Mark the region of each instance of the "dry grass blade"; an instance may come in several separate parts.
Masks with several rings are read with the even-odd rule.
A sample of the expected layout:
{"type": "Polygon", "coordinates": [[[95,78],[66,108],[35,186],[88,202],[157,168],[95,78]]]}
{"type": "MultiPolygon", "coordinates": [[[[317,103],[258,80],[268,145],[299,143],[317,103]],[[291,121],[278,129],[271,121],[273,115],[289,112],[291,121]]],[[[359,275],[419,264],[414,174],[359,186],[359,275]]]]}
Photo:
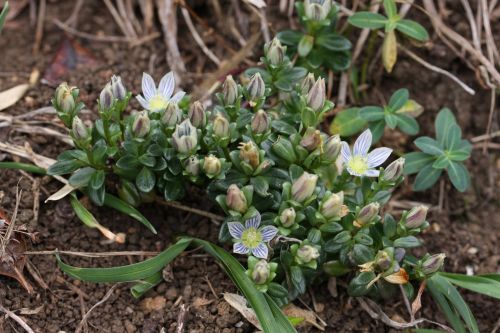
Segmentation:
{"type": "Polygon", "coordinates": [[[111,296],[113,292],[118,285],[119,284],[114,284],[110,289],[105,295],[102,299],[89,309],[89,310],[83,317],[76,330],[75,329],[75,333],[81,333],[82,330],[90,315],[93,310],[107,301],[111,296]]]}
{"type": "Polygon", "coordinates": [[[16,315],[16,314],[9,310],[4,307],[0,304],[0,312],[3,312],[9,317],[18,323],[26,332],[31,333],[35,333],[22,318],[16,315]]]}
{"type": "Polygon", "coordinates": [[[29,82],[18,85],[4,91],[0,92],[0,111],[1,111],[13,105],[17,102],[23,97],[30,87],[31,87],[38,81],[39,75],[39,71],[35,69],[30,74],[29,82]]]}

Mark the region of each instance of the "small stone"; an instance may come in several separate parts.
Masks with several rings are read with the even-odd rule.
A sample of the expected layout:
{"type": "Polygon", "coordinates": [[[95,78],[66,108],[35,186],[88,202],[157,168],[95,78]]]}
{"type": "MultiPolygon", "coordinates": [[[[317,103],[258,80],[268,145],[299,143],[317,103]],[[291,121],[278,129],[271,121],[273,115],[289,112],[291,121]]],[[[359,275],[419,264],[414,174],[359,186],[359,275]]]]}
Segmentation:
{"type": "Polygon", "coordinates": [[[478,253],[478,248],[474,247],[470,247],[467,251],[467,253],[474,255],[478,253]]]}
{"type": "Polygon", "coordinates": [[[178,293],[177,289],[172,287],[167,290],[165,295],[168,300],[174,300],[178,297],[178,293]]]}
{"type": "Polygon", "coordinates": [[[141,309],[142,309],[146,312],[158,311],[163,309],[166,305],[166,301],[165,297],[161,296],[156,296],[156,297],[144,299],[140,304],[141,309]]]}
{"type": "Polygon", "coordinates": [[[133,323],[128,320],[126,320],[125,323],[125,329],[127,333],[133,333],[137,331],[137,329],[133,323]]]}

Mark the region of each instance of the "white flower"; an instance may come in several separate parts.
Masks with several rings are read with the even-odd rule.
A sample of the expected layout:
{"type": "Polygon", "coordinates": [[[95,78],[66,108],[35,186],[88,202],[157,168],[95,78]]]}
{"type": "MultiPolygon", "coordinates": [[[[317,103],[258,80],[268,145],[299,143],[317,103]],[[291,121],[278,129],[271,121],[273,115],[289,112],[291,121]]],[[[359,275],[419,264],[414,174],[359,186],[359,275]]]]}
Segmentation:
{"type": "Polygon", "coordinates": [[[384,147],[375,149],[369,153],[368,152],[372,142],[372,133],[368,128],[356,140],[353,148],[352,155],[348,145],[346,142],[342,142],[341,154],[343,158],[343,163],[346,167],[349,173],[354,176],[358,176],[377,177],[379,174],[379,170],[373,169],[384,163],[391,153],[392,149],[384,147]]]}
{"type": "Polygon", "coordinates": [[[241,222],[229,222],[228,224],[229,232],[236,242],[233,246],[233,253],[246,254],[251,253],[252,255],[258,258],[266,259],[268,255],[268,248],[266,243],[272,240],[276,236],[278,229],[273,226],[266,226],[260,227],[261,217],[259,213],[246,221],[244,226],[241,222]]]}
{"type": "Polygon", "coordinates": [[[142,107],[152,112],[158,112],[166,109],[169,103],[178,103],[186,93],[184,91],[180,91],[172,96],[175,87],[174,76],[173,72],[170,72],[163,76],[157,89],[153,78],[148,74],[143,72],[142,83],[142,90],[144,97],[141,95],[137,95],[136,97],[142,107]]]}

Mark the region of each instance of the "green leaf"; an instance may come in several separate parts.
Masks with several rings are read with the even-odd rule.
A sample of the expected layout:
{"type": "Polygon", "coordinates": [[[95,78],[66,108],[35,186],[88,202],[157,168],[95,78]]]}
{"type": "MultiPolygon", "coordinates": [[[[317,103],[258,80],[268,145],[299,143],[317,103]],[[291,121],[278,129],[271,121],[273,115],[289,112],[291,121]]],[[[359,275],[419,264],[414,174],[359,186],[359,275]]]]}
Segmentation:
{"type": "Polygon", "coordinates": [[[140,297],[149,290],[151,289],[163,281],[163,276],[161,270],[153,275],[140,281],[133,286],[130,290],[133,297],[138,298],[140,297]]]}
{"type": "Polygon", "coordinates": [[[431,155],[421,152],[412,152],[405,155],[404,156],[405,159],[404,172],[405,175],[413,174],[419,172],[423,168],[434,161],[435,157],[431,155]]]}
{"type": "Polygon", "coordinates": [[[429,137],[425,136],[424,137],[420,137],[415,140],[414,144],[425,153],[432,155],[440,155],[444,154],[444,153],[439,143],[435,140],[429,137]]]}
{"type": "Polygon", "coordinates": [[[379,29],[384,27],[388,21],[386,17],[380,14],[369,12],[358,12],[349,17],[348,21],[350,24],[360,28],[375,29],[379,29]]]}
{"type": "Polygon", "coordinates": [[[385,114],[385,121],[388,127],[392,129],[395,129],[398,124],[398,118],[395,114],[387,112],[385,114]]]}
{"type": "Polygon", "coordinates": [[[416,237],[412,236],[405,236],[407,237],[402,237],[395,240],[394,243],[394,247],[409,248],[417,247],[421,245],[421,243],[416,237]]]}
{"type": "Polygon", "coordinates": [[[105,195],[106,191],[104,186],[99,187],[101,188],[96,188],[88,187],[87,193],[92,202],[101,207],[104,203],[105,195]]]}
{"type": "Polygon", "coordinates": [[[71,193],[70,198],[70,202],[73,209],[78,218],[87,226],[91,228],[95,228],[99,226],[100,225],[91,212],[86,209],[80,201],[79,201],[74,193],[71,193]]]}
{"type": "Polygon", "coordinates": [[[382,107],[374,106],[366,106],[359,109],[359,116],[363,119],[369,122],[370,122],[376,121],[384,119],[385,113],[383,108],[382,107]]]}
{"type": "Polygon", "coordinates": [[[120,212],[125,214],[135,219],[140,222],[148,228],[152,233],[157,234],[157,232],[153,226],[139,211],[129,204],[122,200],[106,192],[104,201],[104,205],[115,209],[120,212]]]}
{"type": "Polygon", "coordinates": [[[395,112],[396,111],[402,108],[408,100],[409,98],[409,93],[408,89],[404,88],[401,88],[394,92],[391,97],[388,105],[391,110],[395,112]]]}
{"type": "Polygon", "coordinates": [[[155,186],[156,178],[154,174],[149,168],[145,167],[143,167],[141,171],[139,173],[136,178],[136,186],[137,186],[139,190],[146,193],[151,191],[154,187],[155,186]]]}
{"type": "Polygon", "coordinates": [[[94,168],[90,167],[85,167],[78,170],[73,174],[71,176],[68,181],[71,186],[76,187],[82,187],[87,186],[91,178],[95,172],[96,171],[94,168]]]}
{"type": "Polygon", "coordinates": [[[256,192],[261,196],[265,197],[269,195],[268,191],[269,189],[269,184],[265,178],[261,176],[259,176],[251,178],[251,183],[253,186],[256,192]]]}
{"type": "Polygon", "coordinates": [[[443,108],[438,114],[435,121],[436,137],[437,141],[442,145],[444,144],[449,132],[449,128],[454,124],[456,124],[456,120],[452,112],[447,108],[443,108]]]}
{"type": "Polygon", "coordinates": [[[421,169],[421,171],[417,175],[415,179],[414,185],[413,187],[415,191],[423,191],[431,187],[439,178],[442,173],[442,170],[433,168],[432,165],[428,165],[421,169]]]}
{"type": "Polygon", "coordinates": [[[127,170],[134,170],[139,164],[137,157],[130,155],[126,155],[122,157],[116,162],[116,166],[122,169],[127,170]]]}
{"type": "Polygon", "coordinates": [[[271,124],[272,128],[281,133],[289,135],[292,135],[297,133],[297,131],[294,126],[291,125],[284,121],[280,120],[273,120],[271,124]]]}
{"type": "Polygon", "coordinates": [[[301,39],[303,35],[303,33],[297,31],[289,30],[284,30],[286,31],[282,31],[277,34],[278,39],[284,44],[287,45],[298,45],[298,44],[301,39]]]}
{"type": "Polygon", "coordinates": [[[492,274],[496,275],[496,279],[492,276],[486,275],[470,276],[462,274],[440,272],[438,274],[446,279],[453,284],[463,288],[495,298],[500,299],[500,274],[492,274]]]}
{"type": "Polygon", "coordinates": [[[298,52],[299,56],[304,57],[306,57],[311,51],[314,45],[314,38],[311,36],[307,35],[303,35],[298,45],[298,52]]]}
{"type": "Polygon", "coordinates": [[[459,147],[461,143],[461,131],[460,127],[456,124],[451,124],[448,129],[448,133],[445,139],[444,145],[447,150],[452,151],[459,148],[459,147]]]}
{"type": "Polygon", "coordinates": [[[396,114],[397,120],[397,126],[405,133],[409,135],[416,135],[419,131],[420,130],[418,122],[412,117],[406,115],[398,114],[397,116],[396,114]]]}
{"type": "Polygon", "coordinates": [[[98,189],[102,187],[104,183],[105,179],[105,172],[102,170],[98,170],[91,176],[90,180],[90,184],[89,182],[90,187],[94,189],[98,189]]]}
{"type": "Polygon", "coordinates": [[[1,13],[0,14],[0,34],[2,30],[5,22],[5,20],[9,11],[9,5],[8,1],[6,1],[3,8],[1,13]]]}
{"type": "Polygon", "coordinates": [[[330,126],[330,132],[333,134],[338,134],[342,136],[351,136],[357,133],[363,129],[366,125],[366,121],[359,116],[359,108],[351,108],[342,111],[337,114],[334,119],[330,126]]]}
{"type": "Polygon", "coordinates": [[[323,34],[317,37],[315,41],[319,45],[331,51],[343,51],[351,49],[352,46],[350,41],[346,38],[342,36],[335,33],[329,33],[327,34],[323,34]]]}
{"type": "Polygon", "coordinates": [[[381,120],[376,122],[370,123],[369,127],[372,133],[372,139],[373,143],[374,143],[378,142],[383,135],[384,134],[385,124],[385,120],[381,120]]]}
{"type": "Polygon", "coordinates": [[[365,295],[370,291],[371,287],[367,289],[367,285],[376,278],[374,272],[362,272],[352,279],[350,283],[349,282],[348,291],[349,295],[354,296],[352,297],[357,297],[365,295]]]}
{"type": "Polygon", "coordinates": [[[0,162],[0,169],[8,169],[23,170],[32,173],[43,175],[47,174],[47,172],[45,169],[32,164],[23,163],[15,162],[0,162]]]}
{"type": "Polygon", "coordinates": [[[55,175],[59,175],[71,173],[84,166],[85,165],[82,161],[71,159],[73,160],[66,160],[58,161],[51,165],[47,170],[47,174],[52,176],[55,175]]]}
{"type": "Polygon", "coordinates": [[[396,29],[402,33],[406,35],[419,41],[426,41],[430,38],[426,30],[423,26],[416,22],[412,20],[404,19],[400,19],[396,24],[396,29]]]}
{"type": "Polygon", "coordinates": [[[384,8],[388,18],[392,18],[396,16],[398,14],[396,5],[394,0],[384,0],[383,3],[384,8]]]}
{"type": "Polygon", "coordinates": [[[470,158],[470,152],[466,150],[458,149],[460,150],[456,150],[448,152],[448,158],[453,161],[464,161],[470,158]]]}
{"type": "Polygon", "coordinates": [[[302,270],[299,266],[294,266],[290,267],[290,279],[294,288],[301,294],[305,293],[306,287],[306,283],[302,270]]]}
{"type": "Polygon", "coordinates": [[[469,187],[470,183],[470,176],[468,171],[462,163],[458,162],[450,161],[450,162],[446,169],[448,173],[449,178],[454,187],[461,192],[463,192],[469,187]]]}
{"type": "Polygon", "coordinates": [[[443,155],[436,159],[432,165],[433,168],[438,169],[442,169],[446,168],[449,164],[450,161],[446,155],[443,155]]]}

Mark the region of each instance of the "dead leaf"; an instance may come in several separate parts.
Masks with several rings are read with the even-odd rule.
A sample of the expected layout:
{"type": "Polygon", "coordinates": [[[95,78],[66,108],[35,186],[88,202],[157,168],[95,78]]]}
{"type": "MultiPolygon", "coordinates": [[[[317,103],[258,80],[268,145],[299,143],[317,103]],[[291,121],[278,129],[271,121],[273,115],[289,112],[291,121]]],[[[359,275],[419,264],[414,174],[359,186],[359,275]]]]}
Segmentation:
{"type": "Polygon", "coordinates": [[[246,319],[259,330],[262,330],[261,326],[253,309],[247,307],[247,303],[246,299],[242,296],[237,294],[231,293],[224,293],[223,295],[225,300],[235,309],[246,319]]]}
{"type": "Polygon", "coordinates": [[[35,315],[39,313],[44,308],[44,304],[43,304],[38,307],[34,309],[25,308],[21,308],[20,310],[20,314],[23,315],[35,315]]]}
{"type": "Polygon", "coordinates": [[[211,300],[199,297],[196,297],[193,302],[194,309],[195,308],[200,308],[210,304],[214,302],[214,299],[211,300]]]}
{"type": "Polygon", "coordinates": [[[312,311],[300,308],[293,304],[288,304],[283,310],[284,314],[289,317],[298,318],[302,318],[305,320],[297,326],[300,327],[308,325],[311,325],[322,331],[326,330],[324,325],[317,321],[317,315],[312,311]]]}
{"type": "Polygon", "coordinates": [[[63,198],[78,188],[73,186],[69,184],[66,184],[56,192],[49,196],[45,201],[45,202],[52,201],[57,201],[63,198]]]}
{"type": "Polygon", "coordinates": [[[19,101],[25,94],[29,89],[31,87],[38,81],[39,75],[39,71],[35,69],[32,72],[30,76],[29,82],[18,85],[4,91],[0,92],[0,111],[1,111],[13,105],[19,101]]]}
{"type": "Polygon", "coordinates": [[[426,281],[424,280],[421,284],[418,291],[417,295],[415,299],[412,303],[411,307],[413,316],[420,310],[422,306],[421,302],[421,298],[424,290],[425,290],[426,281]]]}

